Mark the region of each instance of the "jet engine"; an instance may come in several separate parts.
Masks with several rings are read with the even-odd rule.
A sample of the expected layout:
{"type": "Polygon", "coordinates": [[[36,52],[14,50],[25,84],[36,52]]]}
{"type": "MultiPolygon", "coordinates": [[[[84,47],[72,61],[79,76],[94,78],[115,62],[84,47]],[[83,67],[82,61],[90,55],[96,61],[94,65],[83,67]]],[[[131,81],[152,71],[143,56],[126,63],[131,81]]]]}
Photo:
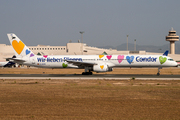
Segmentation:
{"type": "Polygon", "coordinates": [[[96,72],[105,72],[112,71],[114,69],[105,64],[97,64],[99,65],[94,65],[93,67],[93,71],[96,72]]]}

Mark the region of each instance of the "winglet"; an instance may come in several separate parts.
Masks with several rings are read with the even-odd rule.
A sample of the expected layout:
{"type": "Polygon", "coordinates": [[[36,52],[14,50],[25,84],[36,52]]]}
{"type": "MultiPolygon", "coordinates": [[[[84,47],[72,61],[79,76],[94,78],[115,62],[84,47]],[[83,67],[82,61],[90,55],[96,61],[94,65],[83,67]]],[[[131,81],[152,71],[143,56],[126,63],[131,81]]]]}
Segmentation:
{"type": "Polygon", "coordinates": [[[166,50],[163,55],[164,56],[168,56],[168,50],[166,50]]]}
{"type": "Polygon", "coordinates": [[[34,56],[34,53],[30,50],[29,49],[15,34],[11,33],[9,34],[7,34],[7,35],[12,46],[14,50],[16,56],[18,57],[18,56],[22,57],[27,56],[25,57],[30,57],[34,56]]]}

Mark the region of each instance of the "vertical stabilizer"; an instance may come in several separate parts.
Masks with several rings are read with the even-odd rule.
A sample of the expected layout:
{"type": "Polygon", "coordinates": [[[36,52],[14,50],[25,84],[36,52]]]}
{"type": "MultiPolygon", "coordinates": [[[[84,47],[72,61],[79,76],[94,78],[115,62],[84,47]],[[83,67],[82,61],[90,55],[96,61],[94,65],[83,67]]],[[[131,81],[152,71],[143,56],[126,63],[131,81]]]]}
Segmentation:
{"type": "Polygon", "coordinates": [[[163,55],[164,56],[168,56],[168,50],[166,50],[163,55]]]}
{"type": "Polygon", "coordinates": [[[34,55],[34,53],[30,50],[29,49],[15,34],[11,33],[9,34],[7,34],[7,35],[12,46],[14,50],[16,56],[19,57],[26,57],[24,56],[29,57],[35,56],[34,55]]]}

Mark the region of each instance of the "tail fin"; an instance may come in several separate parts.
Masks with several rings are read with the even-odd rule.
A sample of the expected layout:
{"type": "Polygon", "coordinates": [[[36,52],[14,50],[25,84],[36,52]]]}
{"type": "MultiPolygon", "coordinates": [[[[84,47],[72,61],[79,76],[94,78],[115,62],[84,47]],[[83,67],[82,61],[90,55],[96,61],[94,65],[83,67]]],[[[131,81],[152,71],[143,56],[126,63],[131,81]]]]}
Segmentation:
{"type": "Polygon", "coordinates": [[[168,50],[166,50],[163,55],[164,56],[168,56],[168,50]]]}
{"type": "Polygon", "coordinates": [[[10,61],[5,65],[2,67],[13,67],[11,66],[15,65],[15,63],[10,61]]]}
{"type": "Polygon", "coordinates": [[[12,46],[14,50],[16,56],[18,57],[22,57],[27,56],[25,57],[30,57],[34,56],[34,53],[30,50],[29,49],[15,34],[11,33],[9,34],[7,34],[7,35],[12,46]]]}
{"type": "MultiPolygon", "coordinates": [[[[15,63],[11,61],[10,62],[8,58],[6,61],[8,60],[9,62],[2,67],[13,67],[11,66],[15,65],[15,63]]],[[[12,58],[16,58],[15,54],[12,58]]]]}

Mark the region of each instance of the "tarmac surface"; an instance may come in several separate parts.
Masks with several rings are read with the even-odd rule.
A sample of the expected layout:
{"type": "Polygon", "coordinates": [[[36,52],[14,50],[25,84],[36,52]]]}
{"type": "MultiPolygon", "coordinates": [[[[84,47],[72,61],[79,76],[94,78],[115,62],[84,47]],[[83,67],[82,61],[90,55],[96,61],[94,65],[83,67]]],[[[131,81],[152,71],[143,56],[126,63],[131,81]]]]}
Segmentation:
{"type": "Polygon", "coordinates": [[[0,74],[0,79],[105,79],[109,80],[112,79],[117,80],[115,79],[120,80],[128,80],[130,79],[143,80],[141,79],[146,80],[180,80],[180,75],[159,75],[161,76],[153,75],[143,75],[145,74],[141,75],[133,74],[133,75],[131,74],[127,75],[129,74],[123,75],[125,74],[99,74],[89,75],[73,74],[0,74]]]}

